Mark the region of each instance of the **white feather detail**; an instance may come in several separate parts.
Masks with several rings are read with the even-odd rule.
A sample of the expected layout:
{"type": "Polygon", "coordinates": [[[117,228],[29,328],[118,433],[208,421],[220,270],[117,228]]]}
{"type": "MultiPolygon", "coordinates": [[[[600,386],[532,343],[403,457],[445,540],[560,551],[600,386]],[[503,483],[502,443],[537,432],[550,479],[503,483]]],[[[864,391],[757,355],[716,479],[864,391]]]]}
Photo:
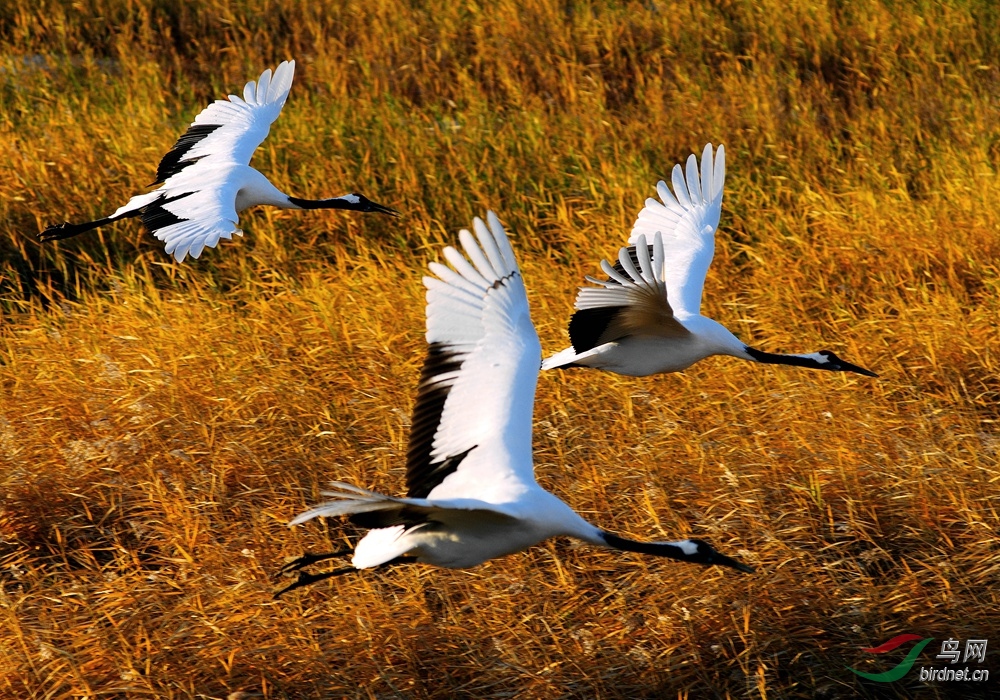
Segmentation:
{"type": "Polygon", "coordinates": [[[446,248],[443,254],[453,269],[436,264],[429,268],[438,277],[424,277],[427,290],[427,342],[440,344],[462,361],[460,371],[447,379],[451,385],[433,440],[431,459],[437,461],[469,451],[458,468],[431,491],[428,500],[474,496],[496,504],[509,501],[526,488],[535,486],[531,457],[531,418],[541,354],[539,342],[530,318],[524,286],[507,235],[495,214],[489,211],[486,222],[476,218],[473,233],[465,229],[458,234],[465,255],[453,248],[446,248]]]}
{"type": "Polygon", "coordinates": [[[671,176],[673,191],[662,181],[656,185],[661,201],[647,199],[635,222],[628,242],[634,246],[640,235],[645,235],[647,240],[652,240],[655,233],[662,232],[664,250],[662,278],[666,284],[668,297],[676,315],[682,317],[699,313],[705,277],[714,255],[714,234],[719,224],[725,175],[725,149],[720,145],[713,159],[712,144],[707,144],[703,152],[699,171],[697,158],[691,154],[686,163],[687,178],[680,164],[674,166],[671,176]]]}

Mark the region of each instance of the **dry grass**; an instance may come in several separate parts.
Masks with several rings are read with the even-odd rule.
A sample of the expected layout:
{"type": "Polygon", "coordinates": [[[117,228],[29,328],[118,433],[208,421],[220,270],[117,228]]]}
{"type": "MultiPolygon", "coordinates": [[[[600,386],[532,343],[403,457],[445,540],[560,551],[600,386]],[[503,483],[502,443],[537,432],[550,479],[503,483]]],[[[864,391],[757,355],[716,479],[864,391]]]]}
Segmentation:
{"type": "Polygon", "coordinates": [[[240,689],[271,697],[844,697],[973,696],[977,688],[861,682],[845,666],[884,670],[900,656],[868,662],[858,650],[906,631],[939,638],[988,637],[994,678],[1000,599],[1000,374],[1000,189],[1000,17],[991,2],[910,3],[696,2],[626,4],[372,0],[339,3],[193,2],[11,0],[0,7],[0,652],[0,697],[221,697],[240,689]],[[536,407],[538,480],[597,523],[639,537],[699,536],[760,568],[750,577],[554,541],[465,572],[412,567],[339,579],[273,602],[274,574],[285,557],[332,546],[358,534],[334,522],[288,530],[284,524],[335,478],[400,493],[408,416],[423,349],[422,269],[472,216],[494,206],[514,236],[544,348],[559,350],[577,282],[620,245],[639,207],[671,165],[708,141],[727,144],[730,172],[716,259],[706,287],[706,311],[769,351],[829,349],[881,373],[880,381],[711,359],[682,374],[639,380],[582,372],[543,374],[536,407]],[[280,185],[312,197],[357,190],[406,212],[404,219],[260,210],[245,217],[246,238],[179,267],[131,223],[43,249],[32,236],[48,222],[105,215],[151,177],[158,159],[201,105],[288,56],[300,61],[292,98],[254,162],[280,185]]]}

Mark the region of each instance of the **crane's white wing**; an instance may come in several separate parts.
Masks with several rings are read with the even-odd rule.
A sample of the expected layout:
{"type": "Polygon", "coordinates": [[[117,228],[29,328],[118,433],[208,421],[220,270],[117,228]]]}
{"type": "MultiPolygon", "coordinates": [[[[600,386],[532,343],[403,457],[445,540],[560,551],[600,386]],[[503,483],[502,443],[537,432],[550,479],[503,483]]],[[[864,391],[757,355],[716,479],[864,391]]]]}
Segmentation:
{"type": "Polygon", "coordinates": [[[531,446],[534,396],[542,351],[531,319],[521,275],[505,232],[494,212],[487,214],[488,226],[477,217],[474,222],[475,237],[466,229],[459,233],[465,256],[449,246],[443,253],[454,269],[434,262],[429,266],[435,277],[424,277],[427,293],[427,338],[429,348],[421,376],[413,415],[407,461],[408,497],[435,500],[471,499],[500,504],[514,501],[525,489],[534,487],[531,446]]]}
{"type": "Polygon", "coordinates": [[[657,232],[649,245],[644,234],[639,234],[633,246],[620,248],[618,261],[614,266],[602,259],[601,266],[610,279],[601,280],[588,276],[586,280],[601,287],[581,287],[575,302],[576,311],[570,321],[569,332],[574,352],[578,355],[610,342],[618,341],[629,336],[649,336],[680,337],[690,334],[675,318],[667,296],[666,284],[663,279],[664,261],[664,247],[661,233],[657,232]]]}
{"type": "Polygon", "coordinates": [[[216,246],[220,238],[231,239],[233,234],[243,234],[237,226],[238,216],[235,206],[238,192],[249,173],[263,179],[261,175],[245,164],[221,163],[202,160],[191,164],[182,171],[175,174],[159,190],[135,196],[111,216],[110,220],[139,211],[143,223],[154,236],[165,243],[166,252],[173,255],[179,263],[188,255],[198,258],[204,248],[216,246]]]}
{"type": "Polygon", "coordinates": [[[221,238],[231,239],[233,234],[243,235],[237,224],[239,218],[234,204],[240,184],[233,172],[242,169],[249,170],[249,166],[233,165],[216,167],[210,163],[197,163],[175,176],[157,192],[162,195],[159,200],[144,209],[141,217],[144,225],[158,239],[164,242],[165,251],[181,263],[187,254],[197,259],[205,247],[215,247],[221,238]]]}
{"type": "Polygon", "coordinates": [[[230,95],[228,100],[217,100],[204,109],[159,163],[154,184],[160,184],[181,172],[192,163],[205,159],[248,165],[254,152],[268,135],[270,126],[279,115],[288,95],[293,80],[295,61],[286,61],[278,65],[273,74],[270,69],[265,70],[256,81],[247,82],[242,96],[230,95]]]}
{"type": "Polygon", "coordinates": [[[712,144],[707,144],[702,155],[700,175],[696,156],[692,153],[686,164],[686,180],[681,165],[675,165],[672,173],[673,195],[663,180],[656,185],[662,203],[650,197],[636,220],[629,238],[630,245],[636,245],[640,235],[651,241],[657,232],[663,234],[664,258],[663,278],[666,284],[667,296],[675,313],[682,316],[699,314],[704,281],[714,253],[714,234],[719,224],[725,175],[725,146],[719,146],[713,162],[712,144]]]}

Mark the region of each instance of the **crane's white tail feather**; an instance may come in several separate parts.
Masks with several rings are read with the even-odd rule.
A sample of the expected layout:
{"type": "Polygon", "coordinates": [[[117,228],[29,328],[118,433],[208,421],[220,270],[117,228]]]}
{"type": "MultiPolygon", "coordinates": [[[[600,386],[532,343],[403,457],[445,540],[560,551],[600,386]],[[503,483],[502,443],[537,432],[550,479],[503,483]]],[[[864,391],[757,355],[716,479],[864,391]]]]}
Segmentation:
{"type": "Polygon", "coordinates": [[[406,499],[400,499],[391,497],[343,482],[331,482],[337,490],[321,492],[325,496],[334,499],[319,505],[299,515],[290,522],[289,526],[298,525],[318,516],[329,517],[348,515],[384,510],[396,510],[410,502],[406,499]]]}
{"type": "Polygon", "coordinates": [[[569,347],[547,358],[543,361],[541,366],[542,370],[549,370],[571,364],[579,359],[573,347],[569,347]]]}
{"type": "Polygon", "coordinates": [[[400,539],[407,529],[403,524],[371,530],[358,542],[351,560],[352,565],[358,569],[371,568],[393,560],[400,556],[407,554],[412,549],[412,544],[400,539]]]}
{"type": "MultiPolygon", "coordinates": [[[[325,496],[335,499],[324,503],[299,515],[290,522],[289,526],[299,525],[315,517],[349,516],[382,511],[399,511],[402,507],[425,505],[426,502],[391,497],[343,482],[331,482],[335,490],[321,492],[325,496]]],[[[407,528],[407,524],[395,524],[391,526],[371,529],[358,543],[352,557],[352,565],[359,569],[374,567],[390,561],[406,553],[412,547],[408,542],[399,540],[407,528]]]]}

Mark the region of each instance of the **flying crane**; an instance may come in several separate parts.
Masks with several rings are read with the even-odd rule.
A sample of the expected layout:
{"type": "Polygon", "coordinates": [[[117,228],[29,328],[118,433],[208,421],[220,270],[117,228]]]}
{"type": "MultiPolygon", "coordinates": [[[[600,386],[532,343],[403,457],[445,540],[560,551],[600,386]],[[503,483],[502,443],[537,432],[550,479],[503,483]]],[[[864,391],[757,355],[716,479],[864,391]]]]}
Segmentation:
{"type": "Polygon", "coordinates": [[[188,254],[197,259],[205,247],[215,247],[221,239],[243,234],[237,226],[240,212],[257,205],[269,205],[287,209],[340,209],[398,215],[396,211],[354,193],[327,199],[304,199],[285,194],[249,164],[254,152],[267,136],[271,125],[279,116],[292,84],[295,61],[286,61],[277,66],[273,74],[269,68],[255,81],[248,82],[241,97],[231,94],[228,100],[217,100],[203,110],[160,162],[152,186],[159,185],[156,190],[135,196],[109,216],[84,223],[66,223],[50,226],[37,235],[41,241],[65,239],[126,218],[140,218],[144,226],[165,244],[165,250],[181,263],[188,254]]]}
{"type": "Polygon", "coordinates": [[[648,198],[632,229],[628,246],[620,249],[618,263],[600,262],[607,279],[585,278],[597,287],[580,287],[575,303],[576,310],[569,323],[570,347],[544,360],[543,368],[592,367],[627,376],[642,376],[680,371],[711,355],[728,355],[753,362],[789,365],[822,370],[852,372],[875,378],[877,374],[842,359],[827,349],[805,354],[781,354],[766,352],[745,344],[721,324],[700,314],[703,284],[714,253],[714,235],[720,220],[725,170],[725,149],[721,145],[713,158],[712,144],[705,145],[699,175],[697,157],[692,153],[686,163],[686,176],[678,163],[672,171],[673,194],[663,180],[656,185],[661,201],[648,198]]]}

